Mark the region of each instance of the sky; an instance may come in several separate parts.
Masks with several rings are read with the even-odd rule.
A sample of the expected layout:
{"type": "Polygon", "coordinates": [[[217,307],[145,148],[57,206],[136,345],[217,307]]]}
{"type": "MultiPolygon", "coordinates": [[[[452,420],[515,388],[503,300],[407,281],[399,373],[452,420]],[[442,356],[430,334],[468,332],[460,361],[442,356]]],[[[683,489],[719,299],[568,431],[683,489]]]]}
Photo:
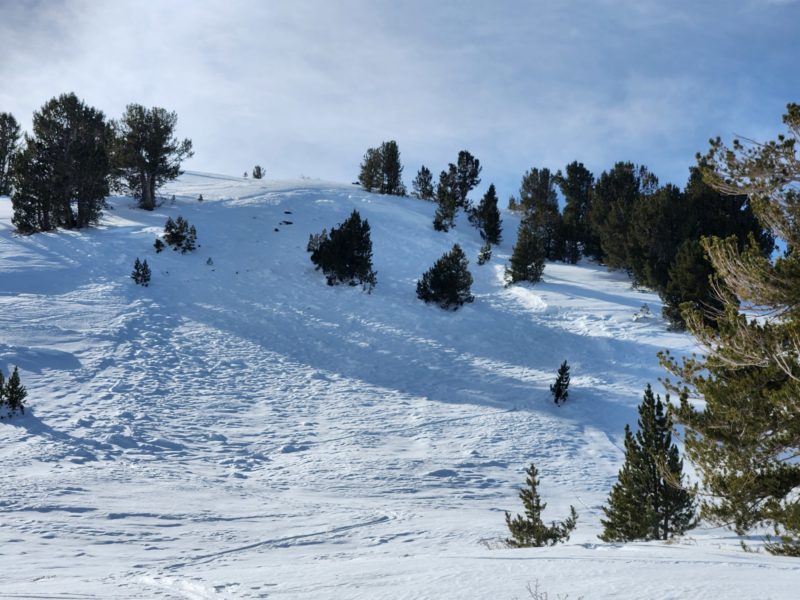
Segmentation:
{"type": "Polygon", "coordinates": [[[178,113],[178,136],[192,138],[196,155],[185,163],[185,169],[235,175],[262,164],[269,178],[307,177],[346,182],[355,181],[364,151],[392,138],[398,142],[407,186],[423,163],[436,175],[465,148],[483,164],[481,191],[494,182],[502,199],[517,193],[521,176],[531,167],[558,169],[577,159],[597,174],[623,160],[645,165],[665,183],[684,185],[696,152],[706,150],[710,137],[767,139],[779,133],[786,103],[800,101],[799,40],[800,0],[491,0],[405,0],[223,0],[0,0],[0,111],[11,112],[27,130],[33,113],[52,97],[70,91],[114,119],[131,103],[163,107],[178,113]]]}

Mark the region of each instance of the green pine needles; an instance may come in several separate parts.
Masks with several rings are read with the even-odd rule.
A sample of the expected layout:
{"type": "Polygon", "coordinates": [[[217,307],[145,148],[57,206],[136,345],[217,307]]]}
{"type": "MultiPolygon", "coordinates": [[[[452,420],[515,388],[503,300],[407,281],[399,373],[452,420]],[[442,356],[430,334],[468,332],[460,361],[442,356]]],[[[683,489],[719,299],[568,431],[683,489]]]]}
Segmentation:
{"type": "Polygon", "coordinates": [[[456,310],[465,303],[473,302],[474,298],[470,290],[474,279],[468,269],[468,261],[465,254],[459,245],[455,243],[450,252],[445,254],[418,280],[416,289],[417,297],[427,303],[432,302],[437,303],[441,308],[456,310]]]}
{"type": "Polygon", "coordinates": [[[512,517],[510,513],[505,513],[506,524],[512,537],[505,540],[508,545],[515,548],[552,546],[560,542],[568,541],[570,534],[575,528],[578,516],[573,506],[570,506],[570,516],[560,523],[553,522],[548,526],[542,521],[541,514],[546,507],[546,503],[542,501],[537,489],[539,485],[538,472],[533,462],[527,470],[526,488],[520,489],[519,496],[524,506],[525,514],[512,517]]]}
{"type": "Polygon", "coordinates": [[[338,283],[346,283],[352,286],[361,285],[364,290],[370,293],[376,284],[376,273],[372,267],[372,245],[368,220],[362,220],[358,211],[354,210],[350,216],[337,227],[332,228],[328,234],[325,229],[319,234],[310,237],[307,249],[311,254],[311,261],[325,274],[328,285],[334,285],[338,283]]]}
{"type": "Polygon", "coordinates": [[[601,520],[605,531],[598,537],[607,542],[639,540],[666,540],[696,526],[694,494],[683,485],[683,462],[671,437],[672,421],[659,396],[654,394],[648,384],[639,408],[638,431],[634,436],[629,426],[625,426],[625,461],[603,511],[607,518],[601,520]]]}
{"type": "Polygon", "coordinates": [[[17,366],[13,371],[6,383],[1,370],[0,373],[0,419],[12,416],[18,412],[24,415],[25,409],[25,402],[27,395],[26,388],[22,385],[17,366]]]}
{"type": "Polygon", "coordinates": [[[555,404],[559,405],[566,401],[568,397],[568,389],[570,381],[569,369],[571,369],[565,359],[558,370],[556,381],[549,387],[553,397],[555,404]]]}

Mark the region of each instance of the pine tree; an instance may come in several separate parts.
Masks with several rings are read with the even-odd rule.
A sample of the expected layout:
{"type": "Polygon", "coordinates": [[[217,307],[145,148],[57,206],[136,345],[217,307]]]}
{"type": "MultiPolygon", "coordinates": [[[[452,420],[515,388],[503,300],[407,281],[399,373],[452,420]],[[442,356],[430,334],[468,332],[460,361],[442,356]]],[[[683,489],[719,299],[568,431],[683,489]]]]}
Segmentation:
{"type": "Polygon", "coordinates": [[[524,516],[518,515],[512,518],[510,513],[505,513],[506,524],[512,537],[505,541],[511,548],[552,546],[560,542],[567,541],[577,522],[577,514],[573,506],[570,506],[570,516],[560,523],[552,522],[550,526],[545,525],[541,516],[546,507],[546,503],[542,502],[538,490],[539,483],[536,466],[532,463],[526,471],[527,475],[526,482],[527,488],[520,489],[519,496],[522,501],[525,512],[524,516]]]}
{"type": "Polygon", "coordinates": [[[5,402],[11,415],[13,415],[18,411],[24,415],[24,410],[25,400],[27,396],[27,392],[25,388],[21,383],[17,366],[6,383],[4,389],[5,402]]]}
{"type": "Polygon", "coordinates": [[[455,178],[452,164],[451,169],[449,172],[443,171],[440,173],[439,182],[436,191],[436,198],[437,206],[434,217],[433,224],[434,229],[438,231],[446,231],[455,226],[455,219],[457,208],[457,192],[455,188],[455,178]]]}
{"type": "Polygon", "coordinates": [[[370,227],[367,220],[362,221],[359,213],[354,209],[349,218],[338,226],[331,229],[329,234],[322,233],[318,238],[312,236],[307,247],[311,253],[311,261],[325,274],[328,285],[334,285],[338,283],[346,283],[352,286],[360,284],[369,293],[376,284],[376,274],[372,267],[372,244],[370,236],[370,227]]]}
{"type": "Polygon", "coordinates": [[[400,159],[400,152],[396,141],[391,140],[382,143],[380,151],[381,157],[381,165],[382,181],[380,189],[380,193],[384,194],[402,196],[406,196],[406,189],[402,181],[402,175],[403,169],[400,159]]]}
{"type": "Polygon", "coordinates": [[[554,178],[561,191],[565,201],[562,222],[563,220],[566,259],[573,264],[578,261],[581,255],[590,256],[597,258],[601,257],[599,241],[593,234],[589,222],[589,211],[591,204],[594,175],[581,163],[574,161],[566,166],[564,175],[560,170],[554,178]]]}
{"type": "Polygon", "coordinates": [[[418,280],[416,289],[417,297],[427,303],[434,302],[443,308],[456,310],[465,303],[473,302],[474,298],[470,290],[473,280],[472,276],[468,269],[468,260],[460,246],[455,243],[450,252],[446,253],[418,280]]]}
{"type": "Polygon", "coordinates": [[[17,149],[21,133],[21,129],[18,123],[12,114],[4,112],[0,114],[0,196],[11,195],[10,167],[11,165],[11,158],[17,149]]]}
{"type": "Polygon", "coordinates": [[[566,401],[568,397],[568,389],[570,381],[569,367],[565,359],[558,370],[556,381],[550,386],[550,390],[553,396],[555,404],[559,405],[566,401]]]}
{"type": "Polygon", "coordinates": [[[653,194],[658,187],[658,179],[645,166],[637,166],[628,162],[619,162],[610,170],[601,174],[594,187],[588,215],[592,232],[599,240],[601,248],[601,259],[610,269],[632,270],[630,228],[635,206],[653,194]]]}
{"type": "Polygon", "coordinates": [[[563,255],[563,241],[561,221],[558,205],[558,200],[555,188],[556,179],[547,168],[539,169],[533,168],[524,174],[521,182],[519,204],[524,212],[524,218],[528,220],[530,225],[535,228],[537,237],[541,240],[546,260],[560,260],[563,255]]]}
{"type": "Polygon", "coordinates": [[[432,180],[432,173],[424,164],[419,170],[412,184],[413,194],[418,198],[425,200],[434,200],[434,188],[432,180]]]}
{"type": "Polygon", "coordinates": [[[498,200],[494,184],[491,184],[475,210],[470,213],[470,220],[475,226],[479,228],[481,237],[489,244],[498,244],[501,239],[502,229],[500,213],[497,207],[498,200]]]}
{"type": "Polygon", "coordinates": [[[5,378],[1,369],[0,370],[0,415],[2,415],[6,406],[6,399],[5,378]]]}
{"type": "Polygon", "coordinates": [[[366,191],[384,194],[404,196],[407,192],[402,180],[402,173],[403,169],[400,159],[400,152],[396,141],[391,140],[382,143],[380,147],[367,149],[361,164],[358,180],[361,185],[366,191]]]}
{"type": "Polygon", "coordinates": [[[625,426],[625,461],[603,511],[607,518],[601,520],[605,530],[599,537],[605,541],[664,540],[682,534],[696,525],[694,495],[685,488],[683,478],[683,462],[679,455],[676,445],[672,443],[672,421],[659,396],[653,394],[651,387],[647,385],[639,408],[638,431],[634,436],[629,426],[625,426]]]}
{"type": "Polygon", "coordinates": [[[702,504],[702,515],[716,523],[730,523],[740,535],[758,525],[773,525],[777,537],[766,546],[771,553],[800,556],[800,463],[786,458],[800,455],[800,252],[800,205],[796,189],[800,180],[800,104],[789,104],[783,119],[788,131],[772,141],[751,144],[735,140],[730,149],[717,138],[706,155],[698,158],[705,178],[715,189],[728,194],[746,194],[759,221],[787,244],[783,256],[772,258],[764,255],[756,240],[740,250],[737,239],[706,238],[702,243],[718,280],[725,284],[728,293],[719,294],[724,310],[716,316],[718,330],[706,326],[701,309],[685,311],[687,327],[705,349],[704,357],[688,359],[679,364],[667,355],[661,356],[666,367],[681,380],[681,404],[676,418],[686,428],[685,451],[700,473],[710,499],[702,504]],[[700,408],[689,402],[690,395],[705,400],[700,408]]]}
{"type": "Polygon", "coordinates": [[[477,264],[482,266],[491,260],[492,254],[492,248],[490,242],[485,242],[480,248],[478,257],[477,264]]]}
{"type": "Polygon", "coordinates": [[[135,260],[134,266],[131,277],[136,284],[148,287],[151,277],[151,271],[145,259],[142,263],[137,256],[135,260]]]}
{"type": "Polygon", "coordinates": [[[255,165],[252,172],[252,178],[255,179],[261,179],[265,176],[265,171],[263,167],[259,165],[255,165]]]}
{"type": "Polygon", "coordinates": [[[26,135],[23,148],[13,155],[11,169],[13,224],[22,233],[46,231],[61,227],[70,229],[87,227],[99,220],[109,191],[110,171],[109,150],[111,135],[102,112],[87,106],[73,94],[64,94],[49,101],[33,115],[33,136],[26,135]]]}
{"type": "Polygon", "coordinates": [[[459,151],[459,153],[456,166],[450,165],[450,172],[453,173],[453,187],[456,194],[456,208],[462,208],[466,210],[470,208],[468,197],[469,192],[481,182],[479,175],[482,169],[479,160],[466,150],[459,151]]]}
{"type": "Polygon", "coordinates": [[[526,281],[534,283],[540,281],[544,270],[545,254],[542,242],[537,235],[537,229],[530,219],[524,218],[520,223],[516,243],[513,249],[509,267],[506,270],[505,276],[508,283],[511,284],[522,281],[526,281]]]}
{"type": "Polygon", "coordinates": [[[368,192],[379,191],[382,184],[382,174],[381,172],[383,160],[379,148],[369,148],[364,155],[360,168],[358,180],[362,187],[368,192]]]}
{"type": "Polygon", "coordinates": [[[147,108],[138,104],[129,104],[120,120],[115,123],[115,166],[120,188],[129,193],[138,200],[139,207],[146,210],[153,210],[156,205],[156,192],[163,184],[176,178],[181,174],[181,162],[185,159],[193,156],[192,143],[190,139],[178,140],[174,135],[177,124],[177,114],[158,107],[147,108]]]}

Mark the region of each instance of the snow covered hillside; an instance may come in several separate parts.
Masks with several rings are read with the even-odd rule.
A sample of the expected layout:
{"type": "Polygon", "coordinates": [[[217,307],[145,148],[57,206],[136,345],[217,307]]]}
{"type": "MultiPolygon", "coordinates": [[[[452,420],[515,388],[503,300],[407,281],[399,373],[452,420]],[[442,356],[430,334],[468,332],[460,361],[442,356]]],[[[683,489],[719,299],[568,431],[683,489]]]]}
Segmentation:
{"type": "Polygon", "coordinates": [[[741,552],[738,539],[726,530],[701,527],[674,543],[603,544],[599,541],[601,508],[621,466],[623,427],[636,422],[636,407],[648,381],[662,394],[656,351],[691,352],[691,338],[666,332],[656,295],[633,290],[625,277],[594,265],[547,264],[542,284],[504,288],[502,276],[517,231],[516,217],[504,214],[504,240],[487,266],[476,266],[481,237],[464,219],[447,234],[432,231],[433,204],[413,199],[371,195],[353,186],[310,181],[270,182],[188,173],[163,191],[176,198],[151,213],[135,210],[130,198],[114,198],[100,228],[19,237],[12,232],[10,201],[0,198],[0,368],[5,374],[17,364],[30,396],[27,415],[0,423],[0,598],[498,598],[527,598],[529,581],[554,598],[797,598],[798,560],[741,552]],[[371,295],[347,286],[329,287],[306,253],[308,236],[342,222],[354,208],[370,222],[378,284],[371,295]],[[517,493],[531,460],[539,467],[547,519],[562,519],[574,504],[579,524],[569,543],[551,548],[514,550],[498,547],[506,532],[502,511],[521,511],[517,493]],[[476,301],[452,313],[416,300],[415,281],[456,241],[470,257],[476,301]],[[181,215],[197,227],[199,248],[194,253],[154,252],[153,243],[167,219],[181,215]],[[555,407],[547,390],[564,358],[572,365],[569,401],[555,407]],[[136,257],[147,259],[153,272],[150,288],[135,286],[129,276],[136,257]],[[633,319],[646,303],[653,316],[633,319]]]}

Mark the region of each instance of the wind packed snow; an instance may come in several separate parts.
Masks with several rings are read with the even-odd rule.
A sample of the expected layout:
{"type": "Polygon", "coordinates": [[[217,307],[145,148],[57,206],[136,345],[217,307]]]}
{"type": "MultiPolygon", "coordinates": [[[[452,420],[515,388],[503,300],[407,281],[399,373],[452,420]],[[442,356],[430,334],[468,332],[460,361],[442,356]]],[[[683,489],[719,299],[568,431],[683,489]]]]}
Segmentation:
{"type": "Polygon", "coordinates": [[[696,350],[689,336],[666,332],[657,295],[633,289],[625,276],[592,264],[547,264],[542,283],[504,288],[502,275],[516,234],[516,217],[504,213],[504,240],[488,265],[476,266],[481,237],[464,219],[447,235],[432,230],[433,203],[367,194],[352,186],[311,181],[267,182],[188,173],[162,191],[176,197],[153,212],[137,211],[131,198],[113,198],[99,228],[18,237],[10,224],[10,200],[0,198],[0,367],[6,375],[16,364],[29,393],[27,415],[0,422],[0,598],[361,598],[365,599],[528,598],[528,583],[555,598],[797,598],[800,568],[797,560],[743,552],[732,532],[704,525],[673,543],[600,543],[602,507],[622,463],[623,426],[636,423],[636,407],[647,382],[663,393],[657,351],[685,354],[696,350]],[[349,286],[328,287],[308,258],[307,237],[342,222],[354,208],[370,222],[378,284],[371,295],[349,286]],[[559,520],[575,505],[579,525],[568,543],[548,549],[503,549],[504,511],[522,511],[517,494],[531,461],[539,467],[546,519],[559,520]],[[470,257],[475,302],[451,313],[416,300],[415,281],[456,241],[470,257]],[[181,215],[197,227],[199,248],[191,254],[154,251],[153,242],[168,218],[181,215]],[[570,363],[572,379],[567,404],[554,406],[548,389],[562,360],[570,363]],[[136,257],[147,260],[153,272],[150,288],[135,286],[129,276],[136,257]]]}

